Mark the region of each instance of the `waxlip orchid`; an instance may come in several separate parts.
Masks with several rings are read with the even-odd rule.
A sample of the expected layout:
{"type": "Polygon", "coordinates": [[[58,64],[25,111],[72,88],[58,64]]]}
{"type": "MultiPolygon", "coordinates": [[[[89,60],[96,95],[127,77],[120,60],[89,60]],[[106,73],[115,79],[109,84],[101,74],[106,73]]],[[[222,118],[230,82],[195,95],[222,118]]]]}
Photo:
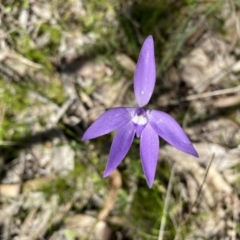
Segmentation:
{"type": "Polygon", "coordinates": [[[152,187],[154,180],[157,165],[159,148],[159,136],[167,142],[178,149],[193,156],[198,157],[199,156],[185,133],[178,123],[168,114],[157,110],[146,110],[144,107],[149,101],[152,95],[154,89],[156,77],[156,72],[154,52],[154,44],[152,36],[148,36],[143,45],[140,53],[134,76],[134,92],[139,108],[127,107],[118,107],[110,109],[101,115],[87,130],[81,140],[87,140],[95,138],[117,130],[116,134],[113,140],[108,159],[107,165],[104,172],[104,177],[109,176],[118,166],[122,161],[131,147],[135,134],[140,140],[140,156],[144,173],[149,187],[152,187]]]}

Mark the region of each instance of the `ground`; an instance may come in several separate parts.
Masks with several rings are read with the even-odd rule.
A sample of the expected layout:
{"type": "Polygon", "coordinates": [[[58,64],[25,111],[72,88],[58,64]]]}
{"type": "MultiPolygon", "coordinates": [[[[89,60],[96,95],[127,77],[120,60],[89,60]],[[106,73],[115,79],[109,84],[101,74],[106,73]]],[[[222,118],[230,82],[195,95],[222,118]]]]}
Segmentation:
{"type": "Polygon", "coordinates": [[[131,0],[120,1],[72,0],[31,1],[25,0],[3,0],[0,4],[1,25],[0,32],[0,227],[1,239],[67,239],[90,239],[94,240],[123,239],[240,239],[239,215],[240,211],[239,191],[240,161],[240,94],[240,5],[238,0],[197,1],[131,0]],[[149,190],[143,173],[139,156],[139,139],[135,139],[132,148],[120,166],[107,178],[102,177],[114,133],[86,142],[80,140],[87,127],[104,111],[115,106],[136,106],[133,90],[133,76],[141,45],[148,34],[154,37],[157,73],[156,86],[148,108],[167,112],[179,122],[193,143],[200,157],[195,158],[179,151],[161,140],[158,165],[154,185],[149,190]]]}

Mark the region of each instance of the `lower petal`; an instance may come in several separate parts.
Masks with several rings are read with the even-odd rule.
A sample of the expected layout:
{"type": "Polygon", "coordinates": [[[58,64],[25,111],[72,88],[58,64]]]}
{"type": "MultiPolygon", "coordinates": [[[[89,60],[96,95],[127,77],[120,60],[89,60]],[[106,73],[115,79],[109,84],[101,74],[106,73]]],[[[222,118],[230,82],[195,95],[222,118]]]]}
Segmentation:
{"type": "Polygon", "coordinates": [[[142,163],[143,170],[146,177],[148,186],[151,188],[153,184],[155,175],[158,158],[159,146],[159,138],[158,136],[149,124],[148,124],[143,131],[141,135],[140,142],[140,155],[142,163]]]}
{"type": "Polygon", "coordinates": [[[135,132],[134,127],[132,122],[129,122],[118,130],[113,140],[106,168],[104,172],[104,177],[106,177],[110,175],[114,169],[116,169],[121,162],[124,158],[129,150],[132,144],[135,132]]]}

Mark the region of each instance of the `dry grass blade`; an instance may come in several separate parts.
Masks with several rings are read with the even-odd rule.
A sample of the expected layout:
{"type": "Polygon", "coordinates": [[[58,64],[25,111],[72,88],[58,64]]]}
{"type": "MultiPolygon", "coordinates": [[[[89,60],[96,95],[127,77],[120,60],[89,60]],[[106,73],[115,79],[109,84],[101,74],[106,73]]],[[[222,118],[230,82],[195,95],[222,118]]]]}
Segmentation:
{"type": "Polygon", "coordinates": [[[162,240],[164,235],[164,230],[166,222],[166,217],[169,203],[170,199],[170,194],[172,190],[173,180],[174,174],[175,172],[174,165],[173,165],[171,173],[169,180],[169,184],[168,185],[166,197],[164,203],[164,207],[162,216],[161,221],[159,233],[158,240],[162,240]]]}
{"type": "MultiPolygon", "coordinates": [[[[227,94],[236,93],[240,91],[240,86],[239,86],[232,88],[224,89],[208,92],[206,92],[198,94],[190,95],[186,97],[180,99],[180,101],[193,101],[199,99],[211,97],[221,95],[227,94]]],[[[177,103],[179,102],[179,100],[175,100],[172,102],[177,103]]]]}
{"type": "Polygon", "coordinates": [[[213,153],[212,157],[208,166],[206,170],[206,173],[205,173],[203,181],[199,189],[195,200],[192,204],[190,208],[190,212],[189,213],[185,219],[181,224],[178,229],[176,234],[174,240],[178,240],[179,238],[180,233],[185,224],[187,224],[190,219],[193,208],[198,204],[198,201],[202,191],[202,189],[206,180],[208,173],[214,159],[215,153],[213,153]]]}
{"type": "Polygon", "coordinates": [[[238,36],[240,42],[240,23],[238,17],[236,13],[236,7],[234,2],[232,1],[234,0],[229,0],[230,5],[233,12],[235,22],[236,26],[236,29],[238,36]]]}

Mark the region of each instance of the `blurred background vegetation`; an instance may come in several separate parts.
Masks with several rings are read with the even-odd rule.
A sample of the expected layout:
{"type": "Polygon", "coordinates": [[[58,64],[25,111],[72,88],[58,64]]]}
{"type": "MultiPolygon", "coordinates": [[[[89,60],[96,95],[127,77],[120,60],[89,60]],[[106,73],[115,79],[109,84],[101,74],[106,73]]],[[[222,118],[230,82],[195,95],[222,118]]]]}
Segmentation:
{"type": "Polygon", "coordinates": [[[49,0],[3,0],[0,4],[0,120],[0,237],[4,239],[136,239],[240,239],[239,217],[240,211],[239,197],[240,117],[240,87],[240,2],[236,0],[154,0],[150,1],[138,0],[49,0]],[[148,108],[169,112],[183,126],[200,155],[199,160],[175,150],[162,140],[155,183],[152,189],[148,189],[142,170],[139,155],[139,140],[135,139],[129,154],[112,176],[104,180],[102,176],[111,144],[112,134],[87,142],[82,142],[81,137],[88,126],[106,109],[116,106],[135,106],[132,83],[135,66],[142,43],[149,34],[154,37],[157,74],[156,86],[148,108]]]}

